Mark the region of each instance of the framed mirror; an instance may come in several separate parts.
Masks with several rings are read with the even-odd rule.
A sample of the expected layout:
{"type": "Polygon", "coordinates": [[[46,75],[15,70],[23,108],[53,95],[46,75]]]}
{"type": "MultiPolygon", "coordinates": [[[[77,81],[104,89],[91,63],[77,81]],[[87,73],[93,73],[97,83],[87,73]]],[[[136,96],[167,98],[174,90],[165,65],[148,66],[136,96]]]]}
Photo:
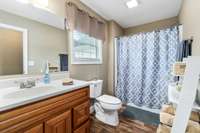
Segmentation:
{"type": "Polygon", "coordinates": [[[0,23],[0,76],[11,75],[28,74],[28,33],[27,29],[22,28],[6,24],[2,23],[0,23]]]}
{"type": "Polygon", "coordinates": [[[46,24],[13,14],[4,11],[0,11],[0,70],[0,77],[5,76],[22,75],[26,74],[31,75],[37,75],[44,74],[46,64],[48,61],[50,73],[60,72],[64,72],[68,71],[68,44],[69,42],[67,37],[68,33],[67,31],[46,24]]]}

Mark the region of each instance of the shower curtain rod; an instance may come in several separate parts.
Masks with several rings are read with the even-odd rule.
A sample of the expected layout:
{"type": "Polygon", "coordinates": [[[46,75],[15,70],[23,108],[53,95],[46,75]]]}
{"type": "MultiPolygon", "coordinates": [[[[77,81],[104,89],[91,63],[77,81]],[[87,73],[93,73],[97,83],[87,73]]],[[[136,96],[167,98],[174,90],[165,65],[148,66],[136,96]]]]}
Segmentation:
{"type": "MultiPolygon", "coordinates": [[[[189,41],[193,42],[194,41],[194,37],[192,36],[188,39],[184,39],[183,41],[189,40],[189,41]]],[[[128,36],[122,36],[120,37],[115,37],[115,39],[120,39],[122,37],[130,37],[128,36]]]]}
{"type": "MultiPolygon", "coordinates": [[[[183,26],[183,24],[178,24],[170,26],[160,28],[156,28],[155,30],[144,32],[140,32],[136,33],[136,34],[145,33],[146,33],[154,31],[160,31],[160,30],[169,28],[177,26],[183,26]]],[[[129,37],[135,35],[135,34],[131,34],[133,35],[121,36],[116,37],[114,38],[118,39],[122,37],[129,37]]]]}

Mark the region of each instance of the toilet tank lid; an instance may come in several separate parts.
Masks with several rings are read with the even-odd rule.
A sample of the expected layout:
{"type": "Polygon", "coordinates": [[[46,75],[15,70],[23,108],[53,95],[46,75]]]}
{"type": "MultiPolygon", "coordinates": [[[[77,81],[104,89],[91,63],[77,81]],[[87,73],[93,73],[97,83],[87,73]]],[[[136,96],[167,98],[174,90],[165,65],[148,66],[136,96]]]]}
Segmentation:
{"type": "Polygon", "coordinates": [[[101,83],[104,81],[102,80],[93,80],[88,82],[90,82],[90,84],[94,84],[101,83]]]}
{"type": "Polygon", "coordinates": [[[121,100],[115,97],[107,95],[103,95],[99,97],[96,99],[100,102],[106,103],[109,104],[121,104],[121,100]]]}

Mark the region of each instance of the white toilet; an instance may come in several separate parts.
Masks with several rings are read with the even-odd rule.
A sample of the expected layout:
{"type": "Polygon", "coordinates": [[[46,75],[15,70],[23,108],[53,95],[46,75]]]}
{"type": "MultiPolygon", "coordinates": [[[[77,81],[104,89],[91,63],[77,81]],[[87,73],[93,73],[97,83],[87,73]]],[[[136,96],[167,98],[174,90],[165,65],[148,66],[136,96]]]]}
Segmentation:
{"type": "Polygon", "coordinates": [[[95,98],[96,100],[94,104],[95,112],[96,113],[95,116],[97,119],[109,125],[113,126],[117,126],[119,124],[118,111],[121,108],[122,104],[121,100],[115,97],[107,95],[102,95],[101,97],[102,92],[102,88],[103,82],[102,80],[97,80],[95,81],[91,81],[90,88],[90,96],[91,98],[95,98]]]}

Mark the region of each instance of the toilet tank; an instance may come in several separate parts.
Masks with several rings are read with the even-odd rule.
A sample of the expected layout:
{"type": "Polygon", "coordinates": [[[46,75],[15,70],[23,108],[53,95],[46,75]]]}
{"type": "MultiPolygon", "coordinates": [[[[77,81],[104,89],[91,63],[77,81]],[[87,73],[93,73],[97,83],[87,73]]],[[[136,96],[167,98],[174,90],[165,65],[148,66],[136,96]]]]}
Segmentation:
{"type": "Polygon", "coordinates": [[[96,98],[100,96],[101,96],[102,92],[102,90],[103,80],[94,80],[96,81],[91,81],[90,86],[90,98],[96,98]]]}

